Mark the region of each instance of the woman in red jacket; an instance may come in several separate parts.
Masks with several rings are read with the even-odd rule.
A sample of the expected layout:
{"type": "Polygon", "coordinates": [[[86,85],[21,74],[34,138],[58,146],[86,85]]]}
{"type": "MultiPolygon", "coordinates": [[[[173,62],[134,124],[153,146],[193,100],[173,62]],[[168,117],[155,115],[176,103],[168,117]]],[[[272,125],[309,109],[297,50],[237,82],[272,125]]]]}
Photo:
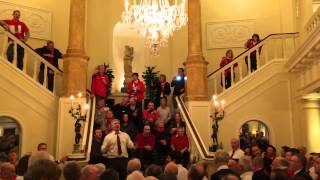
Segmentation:
{"type": "Polygon", "coordinates": [[[105,100],[109,86],[110,81],[105,71],[105,69],[104,65],[100,65],[98,68],[98,72],[94,74],[93,74],[92,78],[91,87],[92,95],[94,95],[95,96],[97,100],[96,99],[97,103],[100,99],[104,99],[105,100]]]}
{"type": "MultiPolygon", "coordinates": [[[[223,67],[229,64],[233,59],[233,52],[230,48],[228,51],[227,49],[225,56],[221,59],[220,66],[221,67],[223,67]]],[[[230,67],[226,69],[225,70],[224,72],[225,76],[225,88],[228,89],[231,85],[231,67],[230,67]]],[[[237,62],[235,65],[234,63],[233,69],[238,66],[237,62]]],[[[223,80],[221,77],[221,85],[223,85],[222,80],[223,80]]],[[[235,73],[233,73],[233,74],[235,78],[235,73]]]]}
{"type": "Polygon", "coordinates": [[[133,73],[132,76],[132,81],[128,84],[127,91],[129,98],[134,98],[136,101],[137,107],[139,110],[140,112],[142,109],[142,103],[144,99],[145,86],[144,86],[143,82],[138,79],[138,73],[133,73]]]}

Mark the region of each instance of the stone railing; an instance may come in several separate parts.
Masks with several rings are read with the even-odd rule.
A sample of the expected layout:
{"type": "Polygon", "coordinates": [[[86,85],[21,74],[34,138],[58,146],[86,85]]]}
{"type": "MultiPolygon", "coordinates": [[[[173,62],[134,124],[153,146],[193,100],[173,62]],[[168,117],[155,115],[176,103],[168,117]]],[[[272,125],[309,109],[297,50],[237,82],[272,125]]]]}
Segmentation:
{"type": "Polygon", "coordinates": [[[272,34],[268,36],[262,40],[255,46],[245,51],[236,57],[228,64],[222,67],[211,73],[207,76],[208,80],[208,90],[209,95],[218,95],[228,90],[233,86],[251,75],[257,71],[263,66],[274,59],[281,59],[286,60],[295,52],[296,48],[296,40],[298,36],[298,33],[283,33],[279,34],[272,34]],[[230,85],[226,87],[226,81],[225,70],[230,69],[230,85]],[[251,70],[251,56],[256,56],[256,70],[251,70]]]}
{"type": "Polygon", "coordinates": [[[315,13],[314,11],[314,13],[307,23],[306,22],[305,29],[308,34],[309,33],[310,33],[319,26],[320,22],[320,9],[319,7],[315,13]]]}
{"type": "Polygon", "coordinates": [[[62,71],[58,69],[51,64],[35,52],[31,47],[14,36],[11,32],[7,31],[2,27],[0,25],[0,61],[10,64],[18,70],[18,66],[21,70],[20,72],[25,76],[32,79],[36,83],[37,83],[44,88],[48,90],[48,78],[47,73],[51,73],[54,74],[53,79],[53,90],[49,92],[57,96],[56,86],[57,88],[57,79],[60,78],[61,80],[62,71]],[[23,63],[18,63],[18,53],[22,50],[24,51],[23,63]],[[12,55],[13,55],[11,64],[8,60],[8,49],[10,45],[13,52],[12,55]],[[42,83],[40,83],[39,78],[40,66],[42,63],[44,68],[43,73],[42,83]]]}

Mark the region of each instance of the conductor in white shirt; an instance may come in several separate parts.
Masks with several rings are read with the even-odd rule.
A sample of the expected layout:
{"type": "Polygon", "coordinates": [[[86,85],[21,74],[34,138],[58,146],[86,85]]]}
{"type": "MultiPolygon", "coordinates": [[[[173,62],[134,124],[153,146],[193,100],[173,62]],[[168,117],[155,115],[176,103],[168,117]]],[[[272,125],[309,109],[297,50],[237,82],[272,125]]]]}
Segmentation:
{"type": "Polygon", "coordinates": [[[239,139],[233,138],[232,137],[231,142],[230,140],[232,150],[228,152],[229,155],[231,159],[238,161],[240,158],[244,156],[244,152],[240,149],[240,143],[239,139]]]}
{"type": "Polygon", "coordinates": [[[111,123],[113,132],[111,132],[107,135],[105,137],[102,145],[101,150],[103,154],[104,163],[107,168],[111,168],[116,170],[119,174],[119,176],[121,180],[125,180],[127,170],[126,170],[128,159],[128,153],[127,149],[134,149],[134,145],[130,138],[128,134],[120,131],[120,123],[118,119],[113,119],[111,123]]]}

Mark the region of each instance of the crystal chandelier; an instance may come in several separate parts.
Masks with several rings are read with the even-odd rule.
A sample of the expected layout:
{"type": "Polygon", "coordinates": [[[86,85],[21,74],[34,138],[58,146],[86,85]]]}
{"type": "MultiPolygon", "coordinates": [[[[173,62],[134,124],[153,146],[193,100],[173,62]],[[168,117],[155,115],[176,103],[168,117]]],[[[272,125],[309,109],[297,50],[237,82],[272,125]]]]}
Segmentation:
{"type": "Polygon", "coordinates": [[[185,13],[186,0],[175,0],[174,5],[170,5],[169,0],[125,0],[125,9],[122,15],[122,23],[129,25],[129,27],[134,28],[140,34],[145,38],[145,44],[147,48],[150,48],[152,54],[157,55],[160,47],[167,47],[169,37],[172,36],[174,31],[179,29],[187,23],[188,18],[186,12],[185,13]],[[135,1],[140,1],[139,3],[135,1]]]}

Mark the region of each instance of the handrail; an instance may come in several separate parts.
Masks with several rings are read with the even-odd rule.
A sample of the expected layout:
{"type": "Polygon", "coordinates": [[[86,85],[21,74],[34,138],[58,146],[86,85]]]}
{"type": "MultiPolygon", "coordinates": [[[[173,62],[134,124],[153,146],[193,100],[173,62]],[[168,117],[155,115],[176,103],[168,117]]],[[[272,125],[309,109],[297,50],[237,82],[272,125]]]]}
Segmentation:
{"type": "Polygon", "coordinates": [[[176,99],[179,108],[181,113],[185,120],[186,124],[194,139],[197,147],[204,159],[214,159],[214,154],[209,152],[206,147],[204,143],[198,133],[197,129],[193,123],[190,117],[190,115],[181,97],[182,96],[177,96],[176,99]]]}
{"type": "Polygon", "coordinates": [[[308,33],[309,33],[315,29],[315,27],[319,25],[320,23],[320,8],[318,8],[313,14],[306,24],[305,23],[305,27],[304,27],[307,32],[308,33]]]}
{"type": "Polygon", "coordinates": [[[300,34],[297,32],[293,32],[295,33],[278,33],[270,34],[257,43],[254,47],[247,49],[238,55],[231,61],[223,67],[221,67],[211,73],[207,75],[207,78],[211,77],[214,74],[230,64],[236,61],[242,56],[249,51],[254,51],[253,49],[257,50],[258,48],[256,47],[261,47],[259,46],[267,40],[273,37],[274,36],[283,36],[292,35],[296,35],[300,34]]]}
{"type": "Polygon", "coordinates": [[[64,72],[60,69],[56,67],[49,63],[34,50],[31,46],[17,38],[12,32],[5,30],[1,25],[0,28],[0,32],[2,32],[7,35],[10,39],[14,40],[14,41],[25,49],[27,49],[31,52],[33,56],[37,56],[35,57],[37,58],[43,63],[51,69],[58,71],[61,73],[63,73],[64,72]]]}

